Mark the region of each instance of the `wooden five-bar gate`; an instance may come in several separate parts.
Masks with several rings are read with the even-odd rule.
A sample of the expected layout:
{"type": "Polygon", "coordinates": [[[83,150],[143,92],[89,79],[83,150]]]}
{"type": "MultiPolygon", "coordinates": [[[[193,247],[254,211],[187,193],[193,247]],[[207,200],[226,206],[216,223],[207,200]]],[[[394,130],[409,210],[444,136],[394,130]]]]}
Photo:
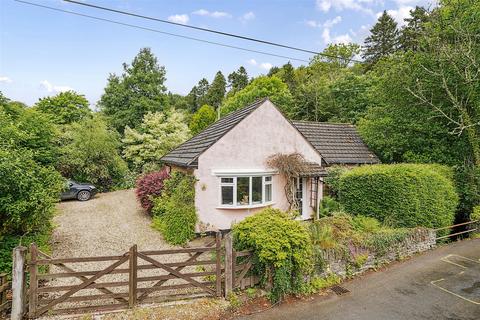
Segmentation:
{"type": "Polygon", "coordinates": [[[29,318],[35,318],[43,315],[70,314],[119,310],[129,308],[139,304],[204,296],[224,296],[236,288],[243,288],[254,285],[259,281],[249,274],[252,267],[252,255],[250,251],[237,252],[233,250],[230,235],[223,242],[221,236],[218,232],[215,238],[201,247],[161,250],[138,251],[135,244],[130,250],[120,255],[70,258],[54,258],[40,251],[35,244],[30,245],[26,269],[29,279],[29,287],[27,291],[28,303],[24,302],[26,314],[29,318]]]}

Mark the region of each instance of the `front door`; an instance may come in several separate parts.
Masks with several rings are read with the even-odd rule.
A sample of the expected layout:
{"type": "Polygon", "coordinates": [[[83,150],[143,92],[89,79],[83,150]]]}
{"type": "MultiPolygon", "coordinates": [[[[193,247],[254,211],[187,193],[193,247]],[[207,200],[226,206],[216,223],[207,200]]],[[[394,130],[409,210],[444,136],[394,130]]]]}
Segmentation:
{"type": "Polygon", "coordinates": [[[306,219],[310,218],[308,214],[307,203],[306,195],[307,195],[306,187],[307,185],[307,179],[305,178],[296,178],[295,181],[295,196],[298,207],[298,210],[300,215],[302,219],[306,219]]]}

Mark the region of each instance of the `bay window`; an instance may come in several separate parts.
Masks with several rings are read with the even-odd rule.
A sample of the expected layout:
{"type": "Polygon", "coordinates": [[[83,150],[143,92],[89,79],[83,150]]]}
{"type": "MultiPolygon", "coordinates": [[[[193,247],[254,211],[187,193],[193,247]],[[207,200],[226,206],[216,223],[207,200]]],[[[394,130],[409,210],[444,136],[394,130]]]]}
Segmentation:
{"type": "Polygon", "coordinates": [[[268,204],[272,202],[272,176],[245,176],[222,177],[220,179],[220,193],[221,199],[220,203],[222,207],[237,207],[260,206],[264,204],[268,204]]]}

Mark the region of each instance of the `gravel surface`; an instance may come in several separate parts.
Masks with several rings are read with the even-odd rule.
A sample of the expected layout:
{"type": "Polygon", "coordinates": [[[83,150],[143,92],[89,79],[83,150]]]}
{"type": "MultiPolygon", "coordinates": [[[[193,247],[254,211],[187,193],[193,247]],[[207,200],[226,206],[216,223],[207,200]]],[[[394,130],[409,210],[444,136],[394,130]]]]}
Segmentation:
{"type": "Polygon", "coordinates": [[[59,203],[58,207],[59,214],[53,219],[56,226],[53,236],[53,256],[58,257],[75,257],[105,255],[115,255],[128,251],[132,245],[137,244],[139,250],[148,250],[152,249],[159,250],[173,247],[166,244],[159,232],[151,228],[151,219],[142,210],[136,201],[134,189],[100,194],[90,201],[70,201],[59,203]]]}
{"type": "MultiPolygon", "coordinates": [[[[52,239],[53,258],[64,258],[121,255],[128,251],[131,246],[137,244],[138,251],[151,250],[159,250],[175,248],[164,241],[160,233],[151,227],[151,218],[146,215],[136,201],[134,190],[124,190],[101,194],[87,202],[73,201],[58,203],[58,215],[54,218],[55,228],[52,239]]],[[[116,261],[104,261],[102,262],[67,263],[68,267],[78,271],[101,271],[116,261]]],[[[81,284],[82,280],[72,277],[53,279],[40,285],[49,287],[81,284]]],[[[151,257],[162,263],[186,261],[190,254],[170,254],[151,257]]],[[[64,303],[57,307],[63,308],[110,304],[116,302],[112,299],[99,301],[87,302],[64,303]]],[[[111,282],[128,282],[128,273],[124,274],[109,274],[101,277],[96,283],[111,282]]],[[[161,269],[138,270],[138,277],[165,275],[169,273],[161,269]]],[[[191,293],[199,291],[191,289],[161,291],[150,294],[150,296],[191,293]]],[[[73,296],[99,295],[100,291],[96,289],[84,289],[73,296]]],[[[117,293],[128,292],[128,285],[119,287],[108,287],[110,291],[117,293]]],[[[211,239],[204,238],[192,242],[188,246],[195,247],[202,246],[211,239]]],[[[44,293],[39,299],[50,299],[59,297],[61,293],[44,293]]],[[[149,288],[157,281],[145,281],[138,284],[138,288],[149,288]]],[[[163,285],[184,284],[185,280],[171,279],[163,285]]],[[[67,271],[59,267],[51,266],[48,273],[59,273],[67,271]]],[[[198,267],[192,266],[183,268],[182,272],[199,272],[198,267]]],[[[209,253],[205,253],[197,260],[208,260],[212,258],[209,253]]],[[[127,261],[116,269],[125,269],[129,266],[127,261]]],[[[138,265],[150,264],[148,262],[138,259],[138,265]]],[[[198,277],[196,281],[206,281],[198,277]]]]}

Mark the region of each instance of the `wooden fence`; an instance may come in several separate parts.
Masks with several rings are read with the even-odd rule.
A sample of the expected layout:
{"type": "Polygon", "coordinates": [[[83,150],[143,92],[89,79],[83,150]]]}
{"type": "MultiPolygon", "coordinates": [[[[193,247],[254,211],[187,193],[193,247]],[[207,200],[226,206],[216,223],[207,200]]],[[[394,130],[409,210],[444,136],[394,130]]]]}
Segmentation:
{"type": "Polygon", "coordinates": [[[116,310],[128,308],[143,303],[147,303],[194,295],[222,296],[222,255],[220,234],[217,234],[216,239],[201,247],[165,250],[137,251],[136,245],[132,246],[129,251],[120,255],[112,256],[68,258],[53,258],[38,250],[35,244],[30,245],[30,260],[28,264],[28,271],[30,278],[28,313],[29,318],[35,318],[45,314],[66,314],[116,310]],[[39,273],[39,267],[44,265],[52,267],[49,273],[39,273]],[[85,267],[94,262],[96,267],[85,267]],[[82,266],[81,271],[77,271],[77,265],[82,266]],[[165,259],[172,255],[174,259],[165,259]]]}
{"type": "MultiPolygon", "coordinates": [[[[222,246],[222,236],[217,232],[215,238],[201,247],[161,250],[138,251],[136,244],[121,255],[82,257],[52,257],[40,251],[35,244],[31,244],[27,253],[27,248],[21,247],[14,248],[14,262],[12,286],[13,290],[12,319],[19,320],[25,315],[32,319],[44,315],[77,314],[125,309],[141,304],[203,296],[227,297],[234,289],[242,289],[253,286],[259,282],[252,272],[254,255],[251,251],[234,251],[231,234],[226,234],[222,246]],[[26,288],[27,278],[30,286],[26,288]]],[[[9,286],[3,284],[5,280],[1,280],[0,298],[5,299],[1,292],[9,286]]]]}
{"type": "Polygon", "coordinates": [[[456,228],[461,226],[465,226],[466,230],[461,231],[452,233],[445,236],[437,237],[436,240],[444,239],[447,238],[476,231],[480,228],[475,226],[475,224],[479,224],[480,220],[476,220],[474,221],[470,221],[453,225],[445,227],[434,229],[435,232],[442,230],[451,229],[456,228]],[[470,228],[466,226],[472,225],[474,226],[470,228]]]}
{"type": "Polygon", "coordinates": [[[11,306],[11,302],[7,299],[7,291],[9,291],[11,287],[10,283],[7,279],[7,274],[0,274],[0,318],[2,314],[7,313],[11,306]]]}

